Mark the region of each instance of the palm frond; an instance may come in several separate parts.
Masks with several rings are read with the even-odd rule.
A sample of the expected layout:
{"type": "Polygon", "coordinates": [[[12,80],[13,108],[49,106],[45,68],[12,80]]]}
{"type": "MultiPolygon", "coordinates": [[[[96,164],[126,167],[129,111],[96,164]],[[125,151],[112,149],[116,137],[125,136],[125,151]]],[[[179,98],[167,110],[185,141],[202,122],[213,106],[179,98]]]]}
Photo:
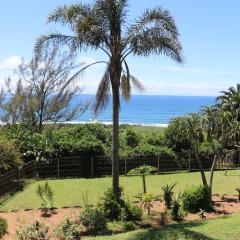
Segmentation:
{"type": "Polygon", "coordinates": [[[121,83],[120,88],[121,86],[121,91],[122,95],[127,102],[130,98],[131,94],[131,92],[130,77],[128,75],[124,74],[123,74],[121,79],[121,83]]]}
{"type": "Polygon", "coordinates": [[[109,65],[108,65],[104,74],[102,78],[98,87],[95,99],[94,109],[94,114],[95,116],[99,114],[98,113],[106,107],[109,101],[110,97],[110,76],[109,65]]]}
{"type": "Polygon", "coordinates": [[[137,22],[129,28],[127,40],[130,45],[129,51],[136,55],[143,56],[148,56],[151,54],[163,54],[171,58],[180,63],[183,61],[182,54],[182,48],[181,44],[179,40],[179,34],[177,28],[173,19],[169,12],[160,8],[155,8],[157,9],[147,10],[143,15],[137,22]]]}
{"type": "Polygon", "coordinates": [[[71,5],[64,5],[57,8],[51,13],[49,14],[47,23],[48,22],[51,22],[60,23],[63,25],[70,25],[73,29],[74,24],[82,18],[91,15],[92,10],[90,5],[84,4],[73,4],[71,5]]]}

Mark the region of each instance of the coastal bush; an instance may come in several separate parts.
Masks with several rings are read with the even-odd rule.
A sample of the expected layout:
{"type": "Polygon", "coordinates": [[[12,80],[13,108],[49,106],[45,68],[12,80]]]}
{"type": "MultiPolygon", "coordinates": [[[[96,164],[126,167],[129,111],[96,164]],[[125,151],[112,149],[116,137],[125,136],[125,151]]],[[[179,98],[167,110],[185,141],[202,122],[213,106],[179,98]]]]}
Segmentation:
{"type": "Polygon", "coordinates": [[[57,237],[61,240],[80,240],[81,233],[80,228],[80,226],[73,221],[72,221],[67,218],[57,227],[56,232],[57,237]]]}
{"type": "Polygon", "coordinates": [[[190,188],[185,190],[182,196],[182,206],[183,210],[192,213],[196,213],[200,211],[200,209],[207,211],[212,211],[213,209],[211,202],[211,199],[209,190],[205,187],[201,185],[199,186],[194,186],[190,188]]]}
{"type": "Polygon", "coordinates": [[[1,217],[0,218],[0,238],[4,236],[7,232],[8,227],[7,220],[1,217]]]}
{"type": "Polygon", "coordinates": [[[21,154],[17,146],[15,141],[7,138],[8,137],[2,136],[0,138],[0,168],[3,172],[4,171],[12,167],[19,167],[22,165],[21,154]]]}
{"type": "Polygon", "coordinates": [[[48,228],[45,224],[38,222],[40,221],[36,221],[32,224],[28,225],[24,228],[16,231],[16,239],[19,240],[48,240],[51,239],[47,237],[48,229],[48,228]]]}
{"type": "Polygon", "coordinates": [[[136,132],[135,132],[131,130],[126,130],[125,136],[126,140],[127,147],[128,146],[133,148],[136,147],[138,145],[140,140],[139,137],[136,132]]]}

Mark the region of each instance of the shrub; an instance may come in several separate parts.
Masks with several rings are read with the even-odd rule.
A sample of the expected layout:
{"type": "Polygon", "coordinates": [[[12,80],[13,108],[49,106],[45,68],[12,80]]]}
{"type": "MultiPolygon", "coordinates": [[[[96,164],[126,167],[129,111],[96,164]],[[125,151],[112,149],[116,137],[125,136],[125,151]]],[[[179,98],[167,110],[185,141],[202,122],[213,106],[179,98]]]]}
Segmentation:
{"type": "Polygon", "coordinates": [[[14,140],[10,140],[8,139],[4,136],[0,136],[0,170],[7,170],[12,167],[15,166],[19,167],[22,166],[21,155],[19,150],[14,140]]]}
{"type": "Polygon", "coordinates": [[[104,194],[102,198],[102,200],[101,207],[107,219],[111,221],[121,221],[119,220],[126,221],[134,221],[141,220],[142,216],[142,210],[138,207],[134,205],[133,205],[129,202],[124,201],[121,197],[122,193],[122,189],[120,189],[120,196],[117,198],[114,194],[112,189],[108,189],[104,194]]]}
{"type": "Polygon", "coordinates": [[[6,219],[2,218],[0,218],[0,238],[6,234],[7,232],[8,225],[6,219]]]}
{"type": "Polygon", "coordinates": [[[174,194],[173,190],[176,185],[176,183],[172,184],[167,184],[163,186],[162,185],[163,194],[163,198],[165,202],[165,207],[166,205],[167,209],[171,209],[173,194],[174,194]]]}
{"type": "Polygon", "coordinates": [[[136,229],[136,227],[134,223],[135,222],[129,221],[123,223],[124,229],[127,233],[127,231],[132,231],[136,229]]]}
{"type": "Polygon", "coordinates": [[[16,238],[19,240],[48,240],[49,238],[47,237],[48,229],[45,225],[37,221],[32,224],[27,226],[23,229],[19,230],[16,231],[16,238]]]}
{"type": "Polygon", "coordinates": [[[80,226],[67,218],[58,226],[58,227],[56,231],[57,233],[57,237],[61,240],[80,240],[80,226]]]}
{"type": "Polygon", "coordinates": [[[126,211],[125,219],[121,218],[121,220],[130,221],[140,221],[142,218],[143,213],[141,208],[135,205],[128,203],[126,203],[125,206],[125,213],[126,211]]]}
{"type": "Polygon", "coordinates": [[[98,208],[87,208],[82,212],[80,214],[80,220],[83,226],[86,227],[88,232],[92,234],[97,235],[104,233],[106,229],[106,218],[102,210],[98,208]]]}
{"type": "Polygon", "coordinates": [[[110,221],[119,220],[120,220],[121,212],[122,212],[122,208],[124,208],[125,204],[124,200],[121,199],[122,189],[119,190],[120,193],[118,194],[121,195],[117,198],[114,194],[112,189],[110,188],[104,192],[104,195],[101,200],[102,200],[101,205],[103,211],[106,218],[110,220],[110,221]]]}
{"type": "Polygon", "coordinates": [[[115,234],[120,233],[131,231],[136,229],[136,224],[135,226],[134,222],[130,221],[124,222],[126,221],[112,221],[114,222],[109,222],[107,225],[108,232],[109,230],[110,232],[115,234]]]}
{"type": "Polygon", "coordinates": [[[195,186],[185,190],[182,196],[182,206],[184,211],[187,211],[191,213],[196,213],[200,211],[200,209],[207,211],[211,211],[212,210],[212,206],[210,198],[210,193],[208,189],[206,187],[202,186],[195,186]]]}

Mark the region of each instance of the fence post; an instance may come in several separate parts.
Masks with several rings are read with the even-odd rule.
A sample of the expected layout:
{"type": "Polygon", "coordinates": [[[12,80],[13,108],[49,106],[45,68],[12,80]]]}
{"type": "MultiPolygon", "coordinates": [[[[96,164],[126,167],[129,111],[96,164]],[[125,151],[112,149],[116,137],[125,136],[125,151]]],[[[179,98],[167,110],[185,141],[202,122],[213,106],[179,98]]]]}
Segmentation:
{"type": "Polygon", "coordinates": [[[91,176],[93,179],[94,175],[94,159],[95,158],[91,157],[91,176]]]}
{"type": "Polygon", "coordinates": [[[160,171],[160,158],[158,154],[157,159],[157,168],[159,174],[160,171]]]}
{"type": "Polygon", "coordinates": [[[125,175],[127,175],[127,158],[125,156],[124,160],[125,168],[125,175]]]}
{"type": "Polygon", "coordinates": [[[57,166],[57,176],[59,179],[60,175],[60,161],[58,157],[57,166]]]}
{"type": "Polygon", "coordinates": [[[189,156],[188,160],[189,166],[189,172],[191,172],[191,158],[189,156]]]}

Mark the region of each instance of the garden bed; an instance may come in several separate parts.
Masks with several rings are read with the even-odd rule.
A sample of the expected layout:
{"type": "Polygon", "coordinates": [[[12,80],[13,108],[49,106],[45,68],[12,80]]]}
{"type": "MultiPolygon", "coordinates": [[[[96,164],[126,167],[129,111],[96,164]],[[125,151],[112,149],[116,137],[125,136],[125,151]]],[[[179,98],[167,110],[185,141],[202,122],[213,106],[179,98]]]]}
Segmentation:
{"type": "MultiPolygon", "coordinates": [[[[8,212],[1,212],[0,217],[6,218],[8,223],[8,234],[2,239],[7,240],[13,240],[16,230],[26,225],[31,223],[35,220],[38,220],[46,224],[49,228],[49,234],[53,237],[53,231],[64,219],[66,217],[73,220],[79,217],[81,209],[77,207],[75,208],[63,208],[55,209],[52,215],[48,217],[43,217],[41,210],[31,210],[8,212]]],[[[215,212],[213,213],[206,213],[205,215],[206,219],[216,218],[221,217],[235,213],[240,211],[240,203],[238,200],[238,196],[232,195],[223,195],[225,196],[214,195],[213,200],[215,212]]],[[[159,223],[158,218],[159,214],[165,211],[165,207],[163,202],[155,201],[151,210],[153,218],[152,225],[155,227],[159,227],[159,223]]],[[[192,221],[200,219],[199,214],[189,214],[183,219],[187,221],[192,221]]],[[[54,240],[58,238],[51,237],[54,240]]]]}

